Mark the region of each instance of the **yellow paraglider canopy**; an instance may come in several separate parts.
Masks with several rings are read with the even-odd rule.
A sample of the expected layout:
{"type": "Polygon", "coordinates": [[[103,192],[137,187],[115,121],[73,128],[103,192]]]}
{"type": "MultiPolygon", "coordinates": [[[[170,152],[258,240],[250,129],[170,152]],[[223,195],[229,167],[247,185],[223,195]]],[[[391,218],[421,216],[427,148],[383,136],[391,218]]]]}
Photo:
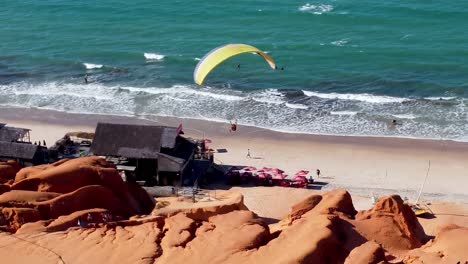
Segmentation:
{"type": "Polygon", "coordinates": [[[244,44],[227,44],[216,48],[207,53],[199,62],[196,67],[194,71],[194,80],[198,85],[202,84],[205,78],[210,72],[213,69],[219,64],[225,60],[231,57],[239,54],[248,52],[257,54],[263,57],[273,70],[276,68],[275,62],[269,55],[253,46],[248,45],[244,44]]]}

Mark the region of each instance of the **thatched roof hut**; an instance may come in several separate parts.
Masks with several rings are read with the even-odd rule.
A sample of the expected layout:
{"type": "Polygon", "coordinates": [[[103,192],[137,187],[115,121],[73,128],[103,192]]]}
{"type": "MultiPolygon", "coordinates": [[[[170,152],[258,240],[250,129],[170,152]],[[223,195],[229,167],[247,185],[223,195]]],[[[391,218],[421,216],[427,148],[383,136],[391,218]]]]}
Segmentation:
{"type": "Polygon", "coordinates": [[[46,163],[47,153],[47,148],[36,145],[24,143],[6,142],[0,142],[0,159],[5,160],[16,160],[21,163],[29,163],[34,165],[46,163]]]}
{"type": "Polygon", "coordinates": [[[0,141],[7,142],[11,142],[24,141],[29,142],[29,135],[30,129],[21,128],[11,127],[6,126],[6,124],[0,124],[0,141]]]}

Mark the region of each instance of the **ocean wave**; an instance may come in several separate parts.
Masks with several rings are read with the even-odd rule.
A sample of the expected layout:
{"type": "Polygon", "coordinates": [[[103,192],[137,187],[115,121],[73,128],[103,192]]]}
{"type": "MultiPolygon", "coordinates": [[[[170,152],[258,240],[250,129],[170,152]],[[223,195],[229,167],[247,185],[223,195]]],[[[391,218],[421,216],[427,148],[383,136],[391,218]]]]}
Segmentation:
{"type": "Polygon", "coordinates": [[[327,99],[331,99],[348,100],[359,101],[371,103],[401,103],[410,100],[405,98],[394,97],[388,96],[380,96],[368,94],[351,94],[329,93],[320,93],[311,91],[307,91],[303,90],[303,93],[307,96],[311,97],[315,97],[327,99]]]}
{"type": "Polygon", "coordinates": [[[411,114],[393,114],[392,116],[396,118],[403,119],[414,119],[418,118],[418,116],[411,114]]]}
{"type": "Polygon", "coordinates": [[[193,59],[196,61],[200,61],[202,59],[197,57],[193,59]]]}
{"type": "Polygon", "coordinates": [[[64,96],[82,98],[100,100],[111,100],[114,98],[109,94],[109,90],[98,84],[89,84],[85,85],[66,83],[53,82],[40,84],[36,85],[28,83],[20,82],[12,85],[4,86],[0,86],[1,89],[17,96],[22,96],[24,95],[33,96],[52,97],[57,98],[60,96],[64,96]]]}
{"type": "Polygon", "coordinates": [[[169,88],[148,88],[126,87],[120,87],[120,89],[126,90],[134,92],[144,92],[150,94],[160,94],[183,95],[191,95],[196,96],[209,97],[221,100],[228,101],[238,101],[246,99],[240,96],[210,92],[212,91],[202,90],[198,88],[197,89],[193,89],[187,86],[180,85],[176,85],[169,88]]]}
{"type": "Polygon", "coordinates": [[[307,3],[297,9],[300,11],[307,12],[317,15],[321,15],[321,14],[330,12],[333,10],[333,6],[331,5],[323,4],[315,5],[307,3]]]}
{"type": "Polygon", "coordinates": [[[301,104],[289,103],[285,103],[286,106],[293,109],[301,109],[305,110],[309,108],[308,106],[301,104]]]}
{"type": "Polygon", "coordinates": [[[87,63],[83,63],[83,64],[86,68],[87,69],[99,69],[103,67],[103,65],[99,64],[87,63]]]}
{"type": "Polygon", "coordinates": [[[165,55],[158,54],[154,53],[144,53],[144,57],[148,60],[155,60],[160,61],[164,59],[165,57],[165,55]]]}
{"type": "Polygon", "coordinates": [[[256,93],[252,95],[251,94],[251,99],[258,102],[264,103],[277,105],[285,103],[284,98],[284,94],[280,92],[276,89],[268,89],[266,90],[259,92],[261,93],[256,93]]]}
{"type": "Polygon", "coordinates": [[[353,116],[357,114],[359,112],[351,111],[331,111],[330,113],[331,115],[346,116],[353,116]]]}
{"type": "Polygon", "coordinates": [[[348,39],[342,39],[340,40],[334,41],[329,44],[331,44],[335,46],[343,46],[347,44],[350,40],[348,39]]]}
{"type": "Polygon", "coordinates": [[[432,101],[443,101],[441,100],[446,101],[454,100],[457,98],[455,97],[425,97],[424,99],[432,101]]]}

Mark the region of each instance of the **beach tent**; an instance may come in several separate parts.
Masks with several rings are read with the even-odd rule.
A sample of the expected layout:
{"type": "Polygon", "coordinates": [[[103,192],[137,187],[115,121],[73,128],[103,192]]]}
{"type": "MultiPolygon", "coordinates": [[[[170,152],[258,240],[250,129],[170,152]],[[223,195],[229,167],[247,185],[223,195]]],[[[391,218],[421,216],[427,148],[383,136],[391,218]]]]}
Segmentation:
{"type": "Polygon", "coordinates": [[[264,58],[269,65],[272,69],[277,69],[274,61],[269,55],[264,52],[253,46],[248,45],[244,44],[227,44],[216,48],[207,53],[199,62],[194,70],[193,77],[196,84],[201,85],[208,74],[218,65],[229,58],[243,53],[254,53],[259,55],[264,58]]]}

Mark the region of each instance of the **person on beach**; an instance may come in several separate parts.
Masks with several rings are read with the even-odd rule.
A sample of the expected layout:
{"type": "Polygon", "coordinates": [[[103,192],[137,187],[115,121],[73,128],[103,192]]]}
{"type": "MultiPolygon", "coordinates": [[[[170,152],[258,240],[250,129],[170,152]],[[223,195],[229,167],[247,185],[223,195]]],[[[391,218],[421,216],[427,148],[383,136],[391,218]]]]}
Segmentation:
{"type": "Polygon", "coordinates": [[[84,77],[85,84],[88,84],[88,76],[86,73],[84,77]]]}
{"type": "Polygon", "coordinates": [[[251,158],[250,149],[247,150],[247,155],[246,156],[247,158],[251,158]]]}
{"type": "Polygon", "coordinates": [[[316,170],[317,178],[319,178],[321,173],[320,169],[318,169],[316,170]]]}
{"type": "Polygon", "coordinates": [[[236,131],[237,129],[237,121],[236,119],[235,123],[231,123],[230,121],[230,127],[229,132],[231,133],[236,131]]]}

